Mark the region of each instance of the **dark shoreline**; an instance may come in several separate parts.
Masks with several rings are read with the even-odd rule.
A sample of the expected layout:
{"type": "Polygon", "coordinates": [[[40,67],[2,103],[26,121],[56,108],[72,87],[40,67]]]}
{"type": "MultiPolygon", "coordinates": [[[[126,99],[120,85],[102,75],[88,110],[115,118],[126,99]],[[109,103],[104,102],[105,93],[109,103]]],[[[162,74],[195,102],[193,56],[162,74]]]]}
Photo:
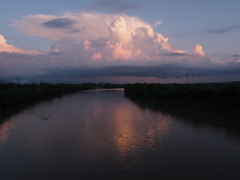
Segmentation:
{"type": "Polygon", "coordinates": [[[115,85],[109,84],[95,84],[91,83],[79,84],[63,84],[65,83],[57,84],[50,84],[46,83],[34,84],[16,84],[11,83],[7,84],[0,84],[0,110],[3,111],[13,108],[18,107],[25,106],[29,104],[51,99],[56,97],[60,97],[64,95],[74,93],[83,90],[90,90],[98,88],[114,88],[123,87],[123,85],[113,84],[115,85]]]}
{"type": "Polygon", "coordinates": [[[125,96],[131,99],[140,103],[151,104],[155,106],[167,107],[176,108],[199,109],[207,111],[214,111],[221,112],[219,111],[232,112],[240,112],[240,83],[234,83],[202,84],[142,84],[138,83],[136,84],[130,84],[126,85],[124,90],[125,96]]]}
{"type": "MultiPolygon", "coordinates": [[[[221,129],[225,129],[228,133],[233,134],[238,137],[240,137],[239,130],[240,120],[240,107],[238,99],[239,99],[239,85],[235,84],[235,85],[226,84],[222,85],[222,90],[219,91],[225,91],[226,95],[233,98],[223,103],[219,102],[221,98],[212,100],[212,98],[200,100],[198,99],[193,100],[185,99],[178,98],[177,101],[174,101],[174,96],[168,97],[163,98],[165,99],[158,99],[157,93],[161,94],[161,90],[163,87],[166,91],[172,88],[181,88],[186,90],[192,88],[196,88],[196,89],[207,86],[207,88],[212,89],[212,93],[217,90],[219,85],[211,85],[203,84],[199,85],[174,84],[170,85],[152,84],[132,84],[130,85],[126,85],[124,93],[125,97],[129,99],[135,103],[143,109],[149,109],[157,112],[159,111],[162,113],[170,114],[180,120],[183,119],[195,125],[193,126],[209,126],[218,127],[221,129]],[[238,97],[234,96],[230,87],[238,89],[238,97]],[[232,106],[236,104],[238,106],[232,106]]],[[[169,92],[165,92],[170,94],[177,91],[173,91],[169,92]]]]}

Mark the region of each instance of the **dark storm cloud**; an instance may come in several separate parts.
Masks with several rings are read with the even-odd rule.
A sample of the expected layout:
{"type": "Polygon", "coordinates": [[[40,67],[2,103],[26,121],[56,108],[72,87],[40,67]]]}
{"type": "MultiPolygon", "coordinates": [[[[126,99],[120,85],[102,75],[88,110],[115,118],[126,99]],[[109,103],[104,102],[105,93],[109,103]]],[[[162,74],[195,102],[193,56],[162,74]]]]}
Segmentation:
{"type": "Polygon", "coordinates": [[[60,56],[65,54],[67,53],[59,52],[50,52],[49,55],[52,56],[60,56]]]}
{"type": "Polygon", "coordinates": [[[214,34],[221,34],[230,32],[239,31],[240,31],[240,25],[236,25],[234,26],[225,27],[216,29],[210,29],[206,31],[207,33],[214,34]]]}
{"type": "Polygon", "coordinates": [[[78,33],[82,31],[79,29],[70,28],[66,31],[69,33],[78,33]]]}
{"type": "Polygon", "coordinates": [[[236,58],[240,58],[240,54],[236,54],[232,55],[232,57],[236,58]]]}
{"type": "Polygon", "coordinates": [[[217,75],[240,74],[239,67],[229,65],[229,68],[211,68],[207,69],[188,66],[184,66],[180,64],[172,65],[174,64],[164,64],[166,65],[152,66],[115,66],[100,68],[90,68],[84,67],[80,68],[73,69],[75,68],[67,69],[48,69],[49,74],[46,74],[46,76],[56,78],[56,77],[61,78],[69,78],[69,79],[78,77],[81,78],[87,76],[95,77],[116,76],[127,76],[146,77],[169,78],[181,78],[186,77],[186,74],[193,77],[207,77],[217,75]]]}
{"type": "Polygon", "coordinates": [[[178,56],[176,57],[183,56],[187,56],[189,54],[185,53],[165,53],[162,55],[167,56],[178,56]]]}
{"type": "Polygon", "coordinates": [[[102,39],[94,40],[93,40],[91,45],[89,46],[94,47],[103,47],[109,44],[108,43],[106,40],[107,39],[100,38],[102,39]]]}
{"type": "Polygon", "coordinates": [[[72,20],[65,18],[57,18],[59,19],[55,19],[41,24],[44,26],[51,28],[58,28],[56,29],[63,28],[72,28],[70,27],[76,23],[76,22],[72,20]]]}
{"type": "Polygon", "coordinates": [[[122,13],[128,11],[134,10],[137,9],[142,8],[142,6],[136,3],[129,2],[131,1],[129,0],[98,0],[90,6],[89,5],[89,9],[98,10],[100,10],[115,13],[122,13]]]}

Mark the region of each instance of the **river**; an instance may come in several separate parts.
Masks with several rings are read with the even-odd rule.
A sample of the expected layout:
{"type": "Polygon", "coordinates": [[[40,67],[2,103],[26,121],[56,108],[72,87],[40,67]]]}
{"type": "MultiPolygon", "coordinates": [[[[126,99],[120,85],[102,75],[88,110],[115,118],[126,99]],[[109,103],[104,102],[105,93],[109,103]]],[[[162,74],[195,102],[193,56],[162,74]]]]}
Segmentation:
{"type": "Polygon", "coordinates": [[[0,132],[0,180],[17,180],[21,179],[28,180],[49,180],[108,179],[187,179],[191,180],[240,179],[240,136],[237,129],[233,130],[229,127],[221,126],[205,122],[227,117],[215,115],[207,115],[185,110],[164,110],[147,107],[136,103],[124,97],[123,88],[114,90],[97,90],[85,91],[38,103],[24,109],[20,112],[1,117],[0,132]]]}

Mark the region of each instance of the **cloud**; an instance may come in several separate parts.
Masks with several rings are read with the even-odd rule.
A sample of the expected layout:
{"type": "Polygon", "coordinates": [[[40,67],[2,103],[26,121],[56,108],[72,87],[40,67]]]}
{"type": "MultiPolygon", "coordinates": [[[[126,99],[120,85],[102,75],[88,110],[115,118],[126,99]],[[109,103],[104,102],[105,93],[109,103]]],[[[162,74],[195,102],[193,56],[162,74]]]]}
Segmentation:
{"type": "MultiPolygon", "coordinates": [[[[206,57],[200,45],[195,45],[193,54],[180,50],[174,45],[168,43],[168,38],[154,31],[150,25],[141,21],[139,19],[127,16],[119,16],[106,26],[105,24],[105,28],[109,33],[104,37],[99,37],[95,39],[87,38],[85,40],[79,41],[72,37],[71,36],[65,37],[57,41],[50,47],[52,55],[57,52],[57,54],[62,53],[61,57],[57,56],[58,61],[67,62],[69,66],[78,66],[82,65],[87,66],[93,66],[120,65],[124,64],[131,65],[138,64],[141,66],[149,64],[174,63],[179,62],[192,64],[197,63],[203,59],[202,64],[210,62],[209,58],[206,57]],[[71,59],[71,62],[65,61],[65,59],[71,59]]],[[[84,32],[82,31],[79,35],[84,32]]]]}
{"type": "Polygon", "coordinates": [[[32,50],[24,50],[17,47],[15,47],[12,45],[7,44],[7,40],[5,38],[1,33],[0,35],[0,52],[8,52],[12,53],[12,52],[16,53],[27,54],[40,54],[39,52],[32,50]]]}
{"type": "Polygon", "coordinates": [[[187,56],[190,54],[186,53],[182,53],[174,52],[172,53],[165,53],[162,55],[167,56],[174,56],[178,57],[183,56],[187,56]]]}
{"type": "MultiPolygon", "coordinates": [[[[124,15],[82,12],[78,13],[65,13],[59,16],[53,15],[31,15],[23,17],[23,19],[13,22],[13,25],[28,35],[43,37],[49,39],[54,40],[54,42],[49,48],[49,52],[45,54],[36,53],[34,54],[27,53],[27,51],[15,49],[0,53],[0,67],[3,67],[5,73],[16,75],[27,75],[34,74],[56,77],[82,77],[86,74],[90,74],[93,76],[139,76],[156,77],[165,78],[172,77],[176,78],[185,77],[187,71],[191,72],[195,75],[202,76],[218,74],[224,74],[237,73],[239,68],[240,61],[236,60],[227,64],[215,63],[211,61],[211,57],[205,54],[201,45],[197,44],[192,47],[192,53],[179,49],[176,45],[169,43],[169,38],[155,31],[153,26],[137,17],[124,15]]],[[[6,48],[16,48],[5,43],[6,41],[3,37],[0,41],[6,48]]],[[[236,59],[239,55],[233,55],[236,59]]]]}
{"type": "Polygon", "coordinates": [[[240,54],[236,54],[232,55],[232,57],[236,58],[240,58],[240,54]]]}
{"type": "Polygon", "coordinates": [[[59,19],[54,19],[44,23],[41,25],[51,28],[71,28],[71,26],[75,24],[75,21],[69,19],[63,18],[57,18],[59,19]]]}
{"type": "MultiPolygon", "coordinates": [[[[89,67],[62,69],[58,68],[54,68],[48,69],[49,74],[47,76],[55,77],[65,79],[63,78],[70,79],[75,79],[79,78],[80,79],[87,76],[92,78],[105,77],[112,77],[113,79],[117,77],[140,77],[138,80],[144,77],[151,77],[164,79],[171,78],[186,78],[187,71],[190,77],[199,77],[208,78],[214,76],[219,76],[220,78],[224,78],[224,76],[231,75],[236,75],[240,76],[239,71],[239,67],[233,67],[229,65],[227,66],[222,66],[218,65],[207,68],[200,68],[189,65],[185,66],[181,64],[164,64],[162,65],[150,65],[146,66],[128,65],[113,66],[101,67],[89,67]]],[[[221,81],[221,79],[218,80],[221,81]]]]}
{"type": "MultiPolygon", "coordinates": [[[[95,40],[101,38],[105,38],[105,39],[109,36],[109,32],[108,27],[110,27],[112,22],[120,16],[116,14],[106,14],[98,13],[80,12],[78,13],[65,13],[59,16],[51,15],[32,15],[24,16],[22,20],[13,21],[12,25],[17,27],[21,31],[27,35],[41,37],[57,41],[64,37],[69,37],[75,39],[76,42],[81,42],[85,40],[95,40]]],[[[146,27],[150,28],[152,26],[138,18],[125,15],[121,15],[125,20],[128,25],[126,30],[129,32],[134,32],[136,28],[141,27],[146,27]]]]}
{"type": "Polygon", "coordinates": [[[14,52],[10,52],[2,51],[4,52],[0,52],[0,67],[2,68],[0,72],[0,75],[9,76],[28,75],[36,75],[36,74],[40,75],[46,74],[46,71],[45,71],[47,67],[51,67],[51,63],[46,55],[40,54],[26,54],[14,52]]]}
{"type": "Polygon", "coordinates": [[[100,59],[102,59],[102,54],[99,52],[94,53],[91,57],[91,59],[95,60],[100,59]]]}
{"type": "Polygon", "coordinates": [[[207,33],[214,34],[221,34],[231,32],[240,31],[240,25],[237,25],[233,26],[226,27],[215,29],[210,29],[206,31],[207,33]]]}
{"type": "Polygon", "coordinates": [[[88,9],[93,10],[101,11],[109,13],[122,13],[124,12],[133,10],[142,8],[142,6],[141,5],[136,3],[130,2],[130,0],[96,0],[92,5],[88,7],[88,9]]]}
{"type": "Polygon", "coordinates": [[[240,63],[240,54],[234,54],[233,56],[232,54],[233,60],[233,62],[238,63],[240,63]]]}
{"type": "Polygon", "coordinates": [[[161,22],[163,21],[158,21],[154,23],[153,26],[155,27],[163,23],[161,22]]]}
{"type": "Polygon", "coordinates": [[[194,55],[205,56],[205,54],[203,50],[202,51],[202,46],[198,44],[197,44],[192,48],[193,52],[194,55]]]}

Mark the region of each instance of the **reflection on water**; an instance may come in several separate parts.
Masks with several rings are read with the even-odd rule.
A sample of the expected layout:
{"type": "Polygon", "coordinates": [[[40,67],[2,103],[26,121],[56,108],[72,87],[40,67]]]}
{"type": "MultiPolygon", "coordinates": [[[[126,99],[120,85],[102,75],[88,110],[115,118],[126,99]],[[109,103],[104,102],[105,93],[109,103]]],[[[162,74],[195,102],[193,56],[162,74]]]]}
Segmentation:
{"type": "Polygon", "coordinates": [[[9,122],[5,122],[4,124],[0,126],[0,144],[2,144],[8,136],[8,134],[10,123],[9,122]]]}
{"type": "Polygon", "coordinates": [[[240,138],[231,135],[223,128],[211,126],[190,120],[195,118],[194,114],[165,109],[159,110],[137,105],[129,99],[124,98],[123,90],[101,90],[87,91],[40,103],[19,113],[8,117],[0,125],[0,169],[1,179],[41,179],[157,179],[161,178],[166,179],[240,179],[240,174],[238,169],[240,165],[240,138]]]}
{"type": "Polygon", "coordinates": [[[156,114],[158,113],[153,114],[144,111],[144,115],[140,110],[133,107],[131,109],[125,104],[121,105],[123,106],[117,107],[113,110],[114,121],[114,139],[116,144],[116,148],[120,156],[126,156],[132,152],[136,153],[142,149],[146,147],[150,148],[150,149],[154,150],[154,144],[159,142],[155,142],[155,138],[158,138],[158,140],[167,133],[169,124],[169,119],[161,114],[156,114]]]}

